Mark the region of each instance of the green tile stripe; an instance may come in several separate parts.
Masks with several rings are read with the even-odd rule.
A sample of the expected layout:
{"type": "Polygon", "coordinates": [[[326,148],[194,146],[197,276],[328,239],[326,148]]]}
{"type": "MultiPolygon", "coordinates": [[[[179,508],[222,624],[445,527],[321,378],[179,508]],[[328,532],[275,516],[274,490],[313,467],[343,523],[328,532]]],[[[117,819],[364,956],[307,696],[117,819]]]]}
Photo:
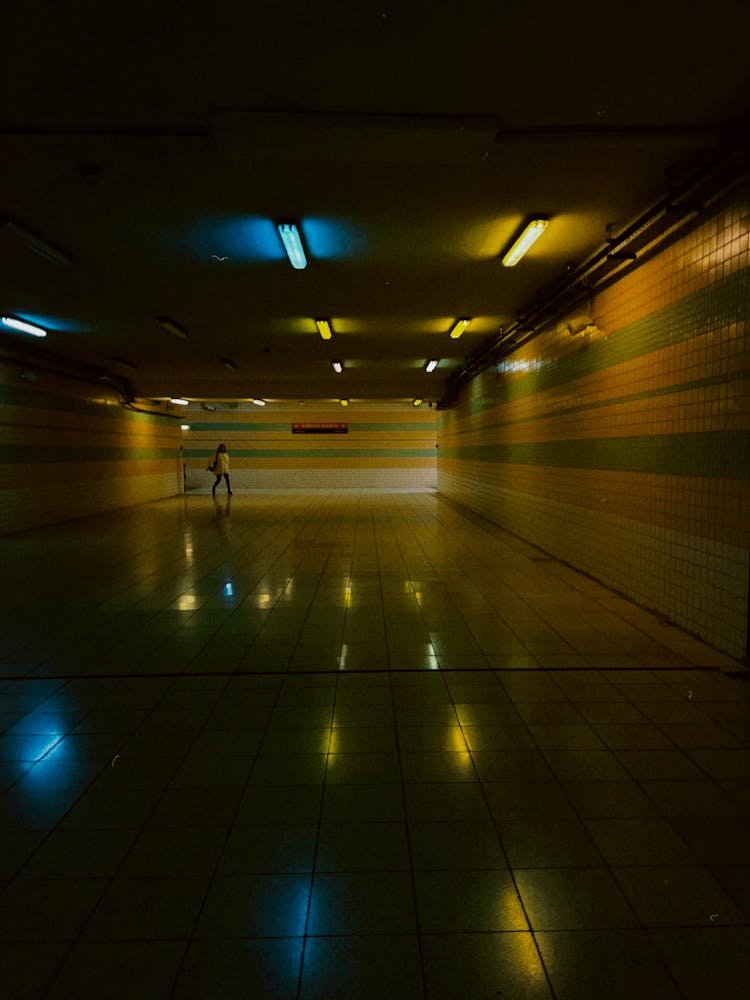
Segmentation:
{"type": "Polygon", "coordinates": [[[155,460],[175,460],[180,454],[178,446],[170,448],[158,447],[142,447],[54,446],[41,445],[30,447],[25,444],[0,444],[0,464],[13,464],[26,465],[44,463],[109,462],[155,460]]]}
{"type": "MultiPolygon", "coordinates": [[[[229,448],[230,460],[242,459],[292,459],[302,461],[312,458],[332,458],[343,460],[362,458],[384,458],[389,459],[412,458],[434,458],[436,453],[435,447],[425,448],[343,448],[259,448],[247,449],[229,448]]],[[[185,448],[184,453],[186,458],[208,459],[209,453],[204,449],[191,449],[185,448]]]]}
{"type": "MultiPolygon", "coordinates": [[[[604,409],[628,403],[653,399],[677,393],[721,385],[725,386],[736,381],[741,382],[750,379],[750,373],[739,371],[730,375],[721,375],[664,386],[656,389],[610,397],[605,400],[592,401],[580,405],[561,408],[548,408],[528,416],[495,421],[484,422],[481,427],[481,433],[486,434],[494,429],[519,425],[583,413],[597,409],[604,409]]],[[[476,433],[476,428],[470,427],[454,428],[452,432],[458,436],[476,433]]]]}
{"type": "Polygon", "coordinates": [[[546,467],[591,469],[682,476],[696,476],[750,480],[750,435],[741,431],[722,431],[691,434],[657,435],[490,445],[441,446],[439,454],[441,459],[541,466],[546,467]]]}
{"type": "Polygon", "coordinates": [[[612,332],[608,336],[559,358],[551,359],[536,371],[514,376],[512,380],[498,384],[489,397],[473,400],[466,398],[462,406],[474,413],[551,389],[664,348],[687,342],[697,336],[745,321],[748,317],[750,300],[750,268],[745,268],[612,332]]]}

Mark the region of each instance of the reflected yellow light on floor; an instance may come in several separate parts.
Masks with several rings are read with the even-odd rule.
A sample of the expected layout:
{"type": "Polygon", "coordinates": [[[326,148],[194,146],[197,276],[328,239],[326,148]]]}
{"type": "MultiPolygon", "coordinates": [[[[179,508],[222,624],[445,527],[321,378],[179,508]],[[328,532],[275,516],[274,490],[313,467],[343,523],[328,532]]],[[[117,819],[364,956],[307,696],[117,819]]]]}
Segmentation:
{"type": "Polygon", "coordinates": [[[339,656],[339,670],[342,671],[346,669],[346,663],[348,648],[346,643],[342,643],[341,652],[339,656]]]}
{"type": "Polygon", "coordinates": [[[470,781],[474,776],[473,762],[469,751],[463,749],[455,753],[456,761],[459,771],[470,781]]]}
{"type": "MultiPolygon", "coordinates": [[[[531,934],[509,934],[497,936],[503,940],[498,944],[503,953],[503,960],[508,962],[513,967],[523,970],[523,975],[529,987],[540,985],[540,992],[546,994],[546,977],[535,945],[531,934]]],[[[515,899],[515,892],[511,893],[515,899]]]]}
{"type": "MultiPolygon", "coordinates": [[[[523,910],[517,893],[514,886],[510,885],[503,890],[498,901],[499,917],[505,930],[528,930],[528,924],[524,916],[523,910]]],[[[529,939],[530,950],[522,947],[514,959],[530,976],[540,972],[538,956],[533,945],[529,939]]],[[[509,938],[517,935],[508,935],[509,938]]]]}
{"type": "Polygon", "coordinates": [[[350,608],[352,606],[353,598],[353,593],[351,584],[346,584],[344,590],[344,604],[346,608],[350,608]]]}
{"type": "Polygon", "coordinates": [[[458,751],[462,752],[467,751],[466,741],[460,726],[454,726],[456,727],[451,727],[449,736],[451,747],[454,751],[458,751]]]}
{"type": "Polygon", "coordinates": [[[178,610],[183,611],[195,610],[198,606],[198,598],[196,595],[184,594],[178,600],[178,610]]]}

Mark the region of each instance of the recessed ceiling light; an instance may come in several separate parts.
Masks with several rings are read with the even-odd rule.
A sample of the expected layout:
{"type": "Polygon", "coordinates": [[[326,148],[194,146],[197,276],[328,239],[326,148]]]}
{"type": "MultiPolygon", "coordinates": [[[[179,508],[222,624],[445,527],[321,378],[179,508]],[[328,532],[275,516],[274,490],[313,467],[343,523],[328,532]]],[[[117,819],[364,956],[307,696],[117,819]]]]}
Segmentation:
{"type": "Polygon", "coordinates": [[[157,316],[156,318],[156,322],[169,332],[179,339],[187,339],[188,335],[187,331],[183,329],[180,325],[167,317],[157,316]]]}
{"type": "Polygon", "coordinates": [[[437,367],[439,363],[438,359],[432,359],[428,360],[425,366],[426,373],[432,373],[437,367]]]}
{"type": "Polygon", "coordinates": [[[295,269],[304,269],[307,265],[307,261],[299,232],[297,226],[292,223],[280,223],[277,227],[280,236],[290,262],[295,269]]]}
{"type": "Polygon", "coordinates": [[[189,401],[186,399],[178,397],[173,397],[169,399],[171,403],[176,405],[185,406],[189,405],[189,401]]]}
{"type": "Polygon", "coordinates": [[[454,325],[450,332],[450,337],[453,339],[459,339],[466,329],[471,321],[471,318],[460,318],[454,325]]]}
{"type": "Polygon", "coordinates": [[[332,332],[330,322],[325,319],[316,319],[315,322],[320,335],[323,340],[330,340],[332,337],[332,332]]]}
{"type": "Polygon", "coordinates": [[[538,218],[530,221],[514,241],[502,258],[502,265],[506,267],[512,267],[516,265],[547,228],[550,220],[543,218],[538,218]]]}
{"type": "Polygon", "coordinates": [[[337,373],[342,373],[343,369],[343,363],[338,360],[333,360],[331,363],[332,366],[337,373]]]}
{"type": "Polygon", "coordinates": [[[51,262],[58,264],[71,264],[71,257],[64,251],[50,243],[41,236],[12,219],[7,219],[2,222],[6,228],[20,239],[30,249],[51,262]]]}
{"type": "Polygon", "coordinates": [[[36,337],[43,338],[47,336],[47,331],[40,327],[34,324],[8,316],[1,316],[0,321],[4,325],[10,328],[36,337]]]}
{"type": "Polygon", "coordinates": [[[258,398],[253,398],[251,402],[257,406],[261,406],[262,407],[266,405],[266,401],[262,399],[258,398]]]}

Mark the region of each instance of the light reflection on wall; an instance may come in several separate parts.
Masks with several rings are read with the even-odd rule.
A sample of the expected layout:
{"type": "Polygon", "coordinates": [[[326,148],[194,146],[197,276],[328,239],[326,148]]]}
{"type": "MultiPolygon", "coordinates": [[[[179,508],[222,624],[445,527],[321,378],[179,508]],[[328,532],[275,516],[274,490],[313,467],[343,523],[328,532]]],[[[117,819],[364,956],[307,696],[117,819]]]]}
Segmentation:
{"type": "Polygon", "coordinates": [[[191,594],[182,594],[177,601],[177,609],[181,611],[187,611],[196,610],[200,604],[197,595],[191,594]]]}

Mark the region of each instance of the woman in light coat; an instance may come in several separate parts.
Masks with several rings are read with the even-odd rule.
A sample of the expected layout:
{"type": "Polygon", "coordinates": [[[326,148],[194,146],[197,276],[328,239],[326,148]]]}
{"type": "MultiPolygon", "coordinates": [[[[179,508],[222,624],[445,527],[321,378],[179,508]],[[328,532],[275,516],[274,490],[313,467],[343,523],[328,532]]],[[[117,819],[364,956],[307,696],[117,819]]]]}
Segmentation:
{"type": "Polygon", "coordinates": [[[213,461],[209,466],[209,470],[213,472],[216,478],[211,491],[214,496],[222,476],[226,482],[228,495],[232,495],[229,476],[229,458],[226,445],[222,442],[218,447],[213,461]]]}

